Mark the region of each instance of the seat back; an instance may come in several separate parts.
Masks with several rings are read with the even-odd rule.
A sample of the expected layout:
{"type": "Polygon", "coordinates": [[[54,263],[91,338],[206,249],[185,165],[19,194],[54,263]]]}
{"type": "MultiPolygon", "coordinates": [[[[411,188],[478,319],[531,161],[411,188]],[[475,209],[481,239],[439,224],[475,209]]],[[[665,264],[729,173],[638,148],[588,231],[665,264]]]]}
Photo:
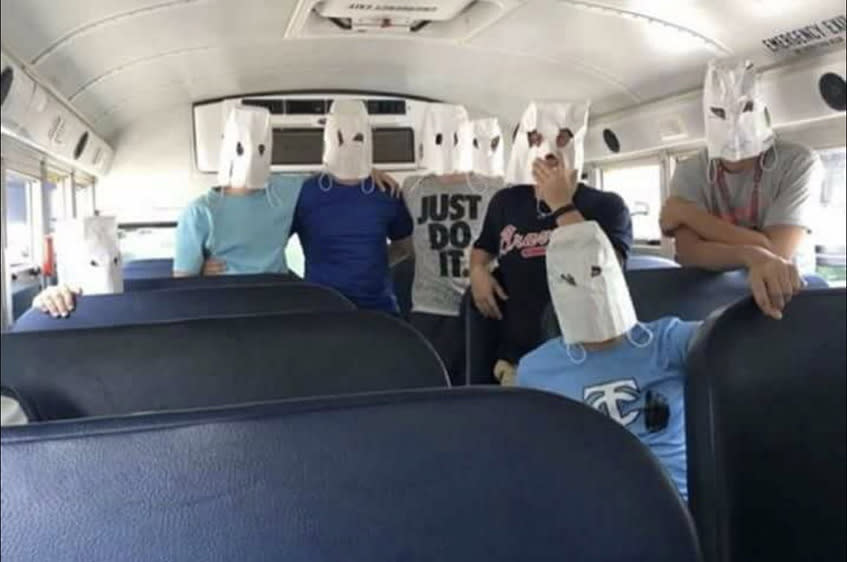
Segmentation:
{"type": "Polygon", "coordinates": [[[351,311],[356,307],[347,299],[332,289],[309,284],[292,282],[281,285],[252,286],[246,285],[212,288],[180,289],[156,291],[143,291],[118,294],[82,296],[77,301],[75,309],[67,318],[53,318],[36,309],[31,309],[15,322],[13,332],[60,330],[168,322],[188,319],[248,315],[305,312],[351,311]]]}
{"type": "Polygon", "coordinates": [[[44,332],[2,334],[2,384],[12,388],[29,401],[39,420],[125,414],[142,411],[204,407],[265,400],[414,388],[447,386],[446,370],[429,344],[404,322],[379,313],[353,312],[311,313],[190,320],[176,323],[44,332]]]}
{"type": "Polygon", "coordinates": [[[545,393],[478,389],[470,391],[432,391],[272,403],[216,410],[32,425],[2,433],[2,542],[2,560],[99,561],[146,562],[153,560],[324,561],[493,562],[578,560],[582,562],[635,561],[696,562],[699,558],[694,529],[682,502],[651,453],[616,423],[579,404],[545,393]]]}
{"type": "Polygon", "coordinates": [[[630,271],[650,269],[660,269],[677,268],[682,267],[678,263],[670,259],[659,256],[644,254],[631,254],[628,258],[626,264],[626,269],[630,271]]]}
{"type": "Polygon", "coordinates": [[[173,277],[124,279],[124,292],[141,291],[219,287],[242,285],[276,285],[301,280],[294,274],[253,274],[251,275],[226,275],[203,277],[173,277]]]}
{"type": "Polygon", "coordinates": [[[844,560],[847,553],[845,538],[847,498],[845,494],[847,389],[845,352],[847,297],[844,290],[827,290],[803,292],[790,302],[781,321],[770,320],[760,313],[752,299],[747,299],[726,310],[705,333],[689,355],[689,379],[686,392],[690,504],[700,532],[706,559],[711,562],[826,560],[844,560]]]}
{"type": "MultiPolygon", "coordinates": [[[[745,271],[715,272],[691,268],[660,269],[627,271],[625,274],[638,319],[643,322],[650,322],[664,317],[673,316],[692,321],[703,320],[712,313],[750,295],[750,290],[747,275],[745,271]]],[[[542,321],[542,330],[546,339],[559,336],[561,332],[552,305],[545,311],[542,321]]],[[[826,282],[818,276],[808,276],[806,280],[808,289],[826,288],[826,282]]]]}
{"type": "Polygon", "coordinates": [[[125,281],[131,279],[160,278],[167,278],[173,276],[173,259],[144,259],[142,260],[136,260],[125,262],[123,266],[123,277],[125,281]]]}

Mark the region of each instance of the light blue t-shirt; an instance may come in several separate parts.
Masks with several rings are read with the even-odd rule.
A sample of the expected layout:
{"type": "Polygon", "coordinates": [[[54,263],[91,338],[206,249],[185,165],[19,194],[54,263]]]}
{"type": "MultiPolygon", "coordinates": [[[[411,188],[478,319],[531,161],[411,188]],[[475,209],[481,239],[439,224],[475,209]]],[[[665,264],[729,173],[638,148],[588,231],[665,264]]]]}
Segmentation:
{"type": "Polygon", "coordinates": [[[267,188],[239,196],[227,196],[218,188],[214,188],[191,203],[182,213],[176,231],[174,271],[195,275],[201,274],[205,259],[212,258],[222,261],[226,264],[226,274],[288,273],[285,255],[285,249],[289,236],[297,201],[305,176],[301,175],[272,175],[267,188]]]}
{"type": "MultiPolygon", "coordinates": [[[[605,414],[624,426],[648,446],[665,467],[683,497],[687,499],[686,456],[684,393],[685,362],[690,343],[701,322],[686,322],[670,317],[642,325],[653,335],[647,346],[637,347],[628,339],[611,349],[584,353],[581,348],[571,346],[571,354],[561,338],[550,340],[523,358],[518,367],[517,382],[519,386],[548,391],[579,401],[605,414]]],[[[639,328],[632,331],[632,339],[641,346],[649,339],[639,328]]]]}

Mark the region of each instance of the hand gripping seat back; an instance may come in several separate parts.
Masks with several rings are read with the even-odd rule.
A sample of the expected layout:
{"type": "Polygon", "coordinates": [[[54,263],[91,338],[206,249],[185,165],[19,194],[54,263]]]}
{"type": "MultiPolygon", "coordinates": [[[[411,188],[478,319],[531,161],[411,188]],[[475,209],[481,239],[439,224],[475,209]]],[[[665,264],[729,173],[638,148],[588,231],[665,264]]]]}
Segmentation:
{"type": "Polygon", "coordinates": [[[121,294],[85,295],[78,299],[74,311],[66,318],[53,318],[36,309],[30,309],[13,324],[13,332],[61,330],[155,323],[201,318],[274,314],[281,313],[347,311],[354,310],[355,306],[343,296],[332,289],[315,285],[291,282],[280,285],[240,285],[212,288],[177,289],[156,291],[140,291],[121,294]]]}
{"type": "Polygon", "coordinates": [[[127,414],[137,412],[217,406],[255,401],[405,389],[448,386],[446,371],[434,350],[416,331],[401,321],[377,312],[335,312],[319,314],[289,314],[195,320],[175,323],[47,332],[2,334],[2,384],[13,388],[30,402],[39,420],[127,414]]]}
{"type": "Polygon", "coordinates": [[[585,406],[553,395],[523,390],[461,389],[284,402],[218,410],[41,424],[2,433],[2,559],[105,562],[194,561],[285,562],[506,562],[525,561],[540,562],[696,562],[698,555],[695,533],[683,503],[653,456],[623,428],[585,406]]]}
{"type": "Polygon", "coordinates": [[[845,498],[845,397],[847,390],[845,383],[845,318],[847,301],[843,289],[802,292],[789,303],[782,321],[770,320],[760,313],[752,299],[747,299],[726,310],[701,338],[689,356],[689,377],[686,395],[690,503],[701,535],[704,553],[709,562],[845,560],[846,503],[845,498]]]}

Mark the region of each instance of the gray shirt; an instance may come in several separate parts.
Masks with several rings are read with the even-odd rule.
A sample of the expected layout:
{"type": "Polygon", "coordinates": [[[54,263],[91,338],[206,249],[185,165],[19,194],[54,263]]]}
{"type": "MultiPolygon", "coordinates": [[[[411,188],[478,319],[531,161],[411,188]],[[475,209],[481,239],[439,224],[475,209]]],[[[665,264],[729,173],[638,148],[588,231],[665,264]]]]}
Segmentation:
{"type": "MultiPolygon", "coordinates": [[[[818,155],[808,147],[778,140],[766,156],[761,174],[758,209],[751,209],[756,175],[755,170],[735,174],[724,173],[728,197],[722,197],[717,179],[717,167],[709,169],[709,158],[706,150],[680,163],[677,167],[671,182],[671,194],[695,203],[701,208],[736,225],[761,231],[772,226],[800,226],[811,232],[818,211],[821,189],[825,175],[822,163],[818,155]],[[710,172],[713,182],[708,180],[710,172]]],[[[814,271],[814,242],[808,235],[795,255],[795,261],[800,269],[805,273],[814,271]]]]}
{"type": "Polygon", "coordinates": [[[489,203],[494,194],[504,186],[503,179],[471,175],[468,182],[452,184],[442,183],[436,176],[407,177],[403,187],[403,196],[414,223],[413,241],[415,254],[415,272],[412,290],[412,311],[449,316],[459,316],[462,296],[469,286],[469,256],[473,243],[479,236],[489,203]]]}

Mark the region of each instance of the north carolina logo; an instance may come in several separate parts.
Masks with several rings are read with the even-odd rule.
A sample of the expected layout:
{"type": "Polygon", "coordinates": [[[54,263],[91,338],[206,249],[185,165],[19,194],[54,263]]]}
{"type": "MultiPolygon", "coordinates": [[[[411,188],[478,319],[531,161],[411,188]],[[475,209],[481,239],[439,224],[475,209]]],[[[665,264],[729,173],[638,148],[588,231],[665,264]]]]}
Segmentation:
{"type": "Polygon", "coordinates": [[[639,397],[639,389],[635,379],[625,379],[584,388],[584,403],[605,414],[622,425],[626,426],[631,424],[638,418],[640,411],[636,409],[625,414],[621,413],[621,405],[637,401],[639,397]]]}

